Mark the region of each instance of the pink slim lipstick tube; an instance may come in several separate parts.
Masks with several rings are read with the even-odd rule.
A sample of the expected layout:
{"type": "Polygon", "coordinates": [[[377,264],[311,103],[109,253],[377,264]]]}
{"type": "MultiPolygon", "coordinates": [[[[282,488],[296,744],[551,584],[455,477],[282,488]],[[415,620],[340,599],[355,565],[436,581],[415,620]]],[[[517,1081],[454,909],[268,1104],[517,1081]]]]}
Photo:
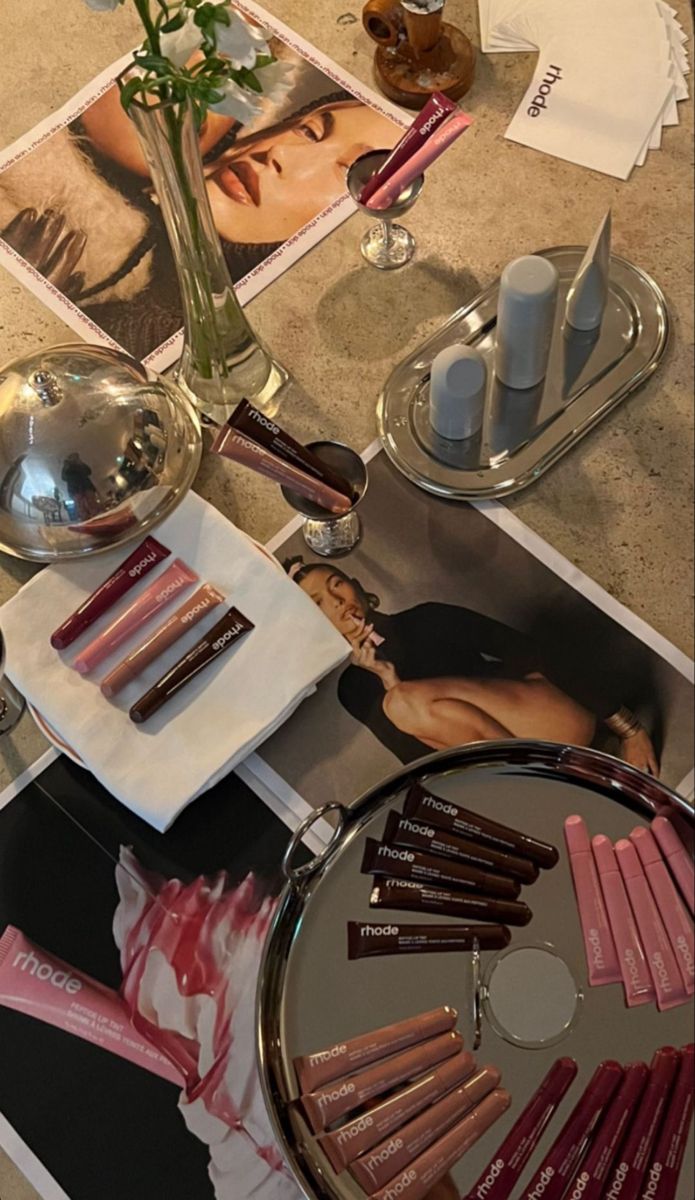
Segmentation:
{"type": "Polygon", "coordinates": [[[675,1200],[678,1183],[682,1167],[693,1115],[693,1093],[695,1086],[695,1048],[692,1044],[683,1048],[680,1068],[651,1163],[644,1179],[641,1200],[675,1200]]]}
{"type": "Polygon", "coordinates": [[[637,827],[630,833],[630,840],[636,848],[679,966],[686,993],[690,996],[695,993],[695,933],[692,919],[689,915],[667,868],[653,834],[646,827],[637,827]]]}
{"type": "Polygon", "coordinates": [[[581,1167],[566,1195],[565,1200],[601,1200],[608,1175],[645,1088],[649,1075],[649,1069],[645,1063],[638,1062],[626,1066],[623,1081],[598,1129],[585,1162],[581,1167]]]}
{"type": "Polygon", "coordinates": [[[464,1200],[508,1200],[515,1186],[550,1120],[575,1078],[578,1070],[575,1060],[563,1057],[555,1062],[526,1106],[497,1152],[464,1200]]]}
{"type": "Polygon", "coordinates": [[[573,815],[566,818],[564,830],[583,937],[590,986],[619,983],[622,978],[594,858],[586,825],[581,816],[573,815]]]}
{"type": "Polygon", "coordinates": [[[118,617],[74,659],[72,666],[82,675],[89,673],[120,646],[127,639],[132,636],[160,611],[174,600],[180,593],[198,580],[198,576],[181,559],[177,559],[150,584],[126,610],[118,617]]]}
{"type": "Polygon", "coordinates": [[[579,1101],[532,1181],[523,1191],[523,1200],[537,1200],[542,1196],[544,1200],[561,1200],[584,1154],[592,1134],[603,1116],[623,1078],[623,1068],[616,1062],[609,1060],[600,1064],[579,1101]]]}
{"type": "Polygon", "coordinates": [[[621,839],[616,843],[615,852],[644,949],[655,990],[659,1011],[666,1011],[686,1002],[687,996],[667,934],[655,904],[635,847],[629,840],[621,839]]]}
{"type": "Polygon", "coordinates": [[[612,844],[606,836],[598,835],[592,839],[592,847],[619,961],[627,1005],[631,1007],[653,1002],[655,994],[644,951],[630,906],[624,884],[618,868],[612,844]]]}
{"type": "Polygon", "coordinates": [[[672,1047],[664,1047],[656,1052],[651,1062],[649,1079],[637,1112],[613,1168],[609,1174],[609,1184],[603,1194],[604,1200],[639,1200],[643,1180],[656,1138],[680,1066],[681,1054],[672,1047]]]}
{"type": "Polygon", "coordinates": [[[657,817],[652,821],[651,828],[672,873],[690,910],[691,914],[695,914],[695,869],[692,858],[688,853],[672,823],[667,818],[657,817]]]}
{"type": "Polygon", "coordinates": [[[460,136],[472,125],[472,118],[460,110],[447,119],[432,135],[429,139],[414,152],[402,166],[391,174],[387,181],[380,186],[367,202],[367,207],[378,211],[387,209],[394,205],[403,191],[419,176],[460,136]]]}

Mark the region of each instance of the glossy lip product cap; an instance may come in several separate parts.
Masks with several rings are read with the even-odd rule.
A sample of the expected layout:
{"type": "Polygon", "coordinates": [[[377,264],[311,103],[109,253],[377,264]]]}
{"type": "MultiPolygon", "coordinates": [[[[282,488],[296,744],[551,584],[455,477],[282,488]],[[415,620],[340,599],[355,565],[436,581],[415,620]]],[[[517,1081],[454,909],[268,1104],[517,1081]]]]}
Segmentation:
{"type": "Polygon", "coordinates": [[[649,1075],[649,1069],[645,1063],[639,1062],[626,1066],[623,1080],[604,1118],[592,1143],[588,1154],[567,1194],[568,1200],[581,1196],[581,1200],[600,1200],[604,1194],[605,1182],[630,1122],[644,1091],[649,1075]]]}
{"type": "Polygon", "coordinates": [[[626,839],[620,839],[616,845],[615,852],[645,952],[656,994],[659,1011],[666,1011],[686,1002],[687,996],[681,978],[678,966],[665,929],[658,912],[634,845],[626,839]]]}
{"type": "Polygon", "coordinates": [[[488,869],[513,877],[526,884],[533,884],[539,877],[539,868],[528,859],[486,847],[477,842],[461,838],[457,835],[448,833],[433,825],[429,825],[390,811],[382,838],[387,844],[417,849],[478,867],[484,870],[488,869]]]}
{"type": "Polygon", "coordinates": [[[656,1136],[680,1066],[681,1054],[672,1047],[663,1047],[654,1054],[650,1067],[650,1077],[637,1112],[609,1177],[609,1185],[603,1193],[607,1200],[638,1200],[643,1179],[650,1159],[656,1136]]]}
{"type": "Polygon", "coordinates": [[[590,986],[596,986],[620,982],[622,978],[595,862],[592,853],[588,831],[584,821],[579,815],[571,815],[565,820],[564,830],[583,938],[590,986]]]}
{"type": "Polygon", "coordinates": [[[695,931],[692,920],[665,864],[653,834],[646,827],[637,827],[630,833],[630,840],[636,848],[679,966],[683,982],[688,995],[695,994],[695,931]]]}
{"type": "Polygon", "coordinates": [[[673,825],[667,818],[657,817],[652,821],[651,829],[671,870],[691,912],[695,915],[695,869],[693,862],[673,825]]]}
{"type": "Polygon", "coordinates": [[[623,980],[627,1006],[632,1007],[653,1002],[656,998],[644,951],[622,879],[620,874],[612,844],[604,834],[592,838],[592,848],[600,879],[623,980]]]}
{"type": "Polygon", "coordinates": [[[490,897],[516,899],[520,893],[520,884],[510,878],[478,869],[420,852],[390,847],[371,838],[366,838],[361,870],[363,874],[380,875],[390,875],[415,881],[433,883],[440,886],[475,892],[490,897]]]}
{"type": "Polygon", "coordinates": [[[643,1195],[648,1200],[675,1200],[679,1180],[693,1116],[693,1093],[695,1085],[695,1047],[691,1044],[683,1048],[680,1068],[651,1163],[645,1175],[643,1195]]]}
{"type": "Polygon", "coordinates": [[[381,878],[371,892],[370,907],[429,913],[525,927],[532,919],[532,911],[524,902],[483,897],[405,880],[381,878]]]}

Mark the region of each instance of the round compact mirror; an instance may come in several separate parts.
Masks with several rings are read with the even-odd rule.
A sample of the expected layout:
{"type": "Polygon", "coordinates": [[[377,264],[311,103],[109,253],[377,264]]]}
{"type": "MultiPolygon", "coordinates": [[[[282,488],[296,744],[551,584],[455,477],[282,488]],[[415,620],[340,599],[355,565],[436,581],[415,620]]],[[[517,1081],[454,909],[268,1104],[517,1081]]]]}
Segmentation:
{"type": "Polygon", "coordinates": [[[552,1046],[567,1037],[579,1017],[583,1000],[583,994],[565,961],[550,943],[536,943],[505,949],[490,962],[480,987],[481,1010],[499,1037],[515,1045],[531,1049],[552,1046]]]}

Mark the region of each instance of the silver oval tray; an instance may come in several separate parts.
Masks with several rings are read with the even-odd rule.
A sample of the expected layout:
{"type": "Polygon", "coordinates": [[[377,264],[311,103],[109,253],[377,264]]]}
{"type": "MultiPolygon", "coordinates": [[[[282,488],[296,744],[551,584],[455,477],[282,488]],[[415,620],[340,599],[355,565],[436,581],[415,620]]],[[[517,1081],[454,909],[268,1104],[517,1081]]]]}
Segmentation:
{"type": "Polygon", "coordinates": [[[519,492],[537,479],[655,370],[668,344],[669,320],[665,298],[650,276],[620,257],[611,257],[610,294],[600,333],[588,335],[563,327],[566,296],[586,247],[557,247],[537,252],[554,263],[560,273],[560,292],[550,360],[546,378],[538,387],[519,392],[505,387],[495,379],[493,365],[499,279],[459,311],[391,373],[378,400],[377,413],[378,434],[391,461],[410,481],[438,495],[460,500],[499,497],[519,492]],[[482,434],[464,441],[451,441],[436,436],[429,422],[429,383],[431,362],[442,349],[459,342],[477,347],[488,363],[488,388],[482,434]]]}
{"type": "MultiPolygon", "coordinates": [[[[580,811],[592,831],[617,839],[656,811],[674,816],[684,836],[692,841],[693,809],[681,797],[618,760],[591,750],[517,741],[486,744],[435,754],[397,772],[349,808],[333,804],[339,819],[333,840],[322,856],[294,869],[290,861],[303,831],[326,809],[318,810],[297,832],[285,863],[289,877],[267,942],[259,985],[257,1019],[259,1065],[266,1103],[279,1144],[304,1195],[311,1200],[364,1200],[364,1194],[346,1172],[336,1177],[294,1102],[298,1094],[292,1059],[445,1003],[458,1008],[460,1029],[470,1050],[475,1040],[475,1004],[470,954],[413,955],[348,962],[346,921],[375,921],[375,912],[368,907],[372,880],[359,872],[365,837],[380,837],[388,809],[400,802],[407,786],[419,779],[435,792],[559,846],[561,862],[521,894],[535,913],[530,926],[513,930],[512,946],[547,942],[556,947],[585,995],[578,1019],[562,1042],[540,1049],[524,1049],[504,1041],[484,1019],[478,1063],[497,1065],[513,1098],[510,1110],[456,1167],[453,1178],[461,1192],[472,1186],[554,1060],[566,1054],[578,1060],[579,1075],[526,1170],[524,1181],[539,1162],[598,1063],[607,1057],[627,1062],[650,1057],[659,1046],[692,1041],[693,1003],[661,1014],[652,1005],[626,1010],[620,985],[588,989],[582,938],[564,845],[563,824],[567,815],[580,811]]],[[[693,1173],[692,1138],[682,1175],[678,1200],[693,1200],[688,1187],[693,1173]]],[[[436,916],[398,913],[401,920],[437,923],[436,916]]],[[[482,953],[483,970],[492,954],[482,953]]],[[[390,919],[382,909],[378,919],[390,919]]]]}

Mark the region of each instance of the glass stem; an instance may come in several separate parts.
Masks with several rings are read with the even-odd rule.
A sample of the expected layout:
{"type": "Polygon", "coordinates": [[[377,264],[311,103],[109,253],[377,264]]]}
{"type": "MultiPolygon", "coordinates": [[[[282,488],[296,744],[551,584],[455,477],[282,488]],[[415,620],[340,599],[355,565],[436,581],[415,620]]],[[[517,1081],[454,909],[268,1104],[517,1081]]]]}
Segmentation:
{"type": "Polygon", "coordinates": [[[390,257],[393,239],[392,236],[392,223],[390,219],[382,216],[382,224],[385,252],[387,257],[390,257]]]}

